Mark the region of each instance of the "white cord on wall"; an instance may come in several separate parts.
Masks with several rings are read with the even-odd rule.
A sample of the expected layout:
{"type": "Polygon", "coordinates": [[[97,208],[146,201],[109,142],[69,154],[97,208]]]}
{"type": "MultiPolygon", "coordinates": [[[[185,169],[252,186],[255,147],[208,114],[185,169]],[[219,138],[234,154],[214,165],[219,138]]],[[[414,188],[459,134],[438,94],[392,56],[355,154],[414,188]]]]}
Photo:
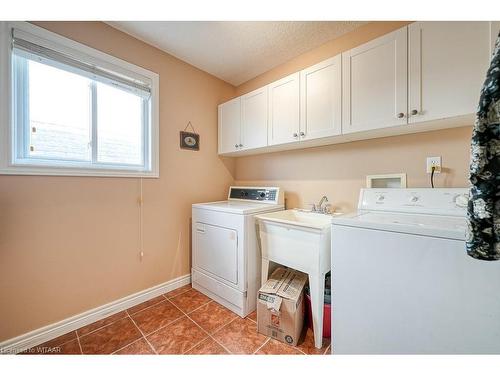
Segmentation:
{"type": "Polygon", "coordinates": [[[143,256],[144,258],[143,243],[143,180],[144,179],[140,178],[140,187],[139,208],[139,251],[140,259],[142,262],[143,256]]]}

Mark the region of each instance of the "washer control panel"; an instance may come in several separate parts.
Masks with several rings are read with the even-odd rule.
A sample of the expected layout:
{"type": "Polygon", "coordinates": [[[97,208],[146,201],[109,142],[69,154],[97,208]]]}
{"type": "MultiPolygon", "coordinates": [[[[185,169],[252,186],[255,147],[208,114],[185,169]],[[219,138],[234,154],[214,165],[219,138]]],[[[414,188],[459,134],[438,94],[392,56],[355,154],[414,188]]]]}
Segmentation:
{"type": "Polygon", "coordinates": [[[358,205],[358,209],[363,210],[377,210],[414,213],[450,215],[453,216],[464,216],[467,208],[469,197],[467,188],[409,188],[401,189],[397,188],[387,189],[369,188],[371,189],[361,189],[358,205]]]}
{"type": "Polygon", "coordinates": [[[279,187],[235,187],[231,186],[229,190],[228,200],[253,201],[257,201],[274,204],[283,204],[283,195],[279,187]]]}

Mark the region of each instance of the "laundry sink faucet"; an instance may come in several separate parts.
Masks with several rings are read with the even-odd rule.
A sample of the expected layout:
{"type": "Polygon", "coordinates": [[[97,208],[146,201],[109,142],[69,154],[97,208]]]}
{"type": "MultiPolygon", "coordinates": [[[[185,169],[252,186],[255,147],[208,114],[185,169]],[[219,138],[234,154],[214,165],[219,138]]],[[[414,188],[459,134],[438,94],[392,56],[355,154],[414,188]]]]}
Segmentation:
{"type": "Polygon", "coordinates": [[[328,200],[327,196],[323,196],[318,204],[318,206],[317,206],[319,210],[322,210],[323,206],[323,203],[328,202],[328,200]]]}
{"type": "Polygon", "coordinates": [[[328,213],[330,212],[329,207],[331,205],[327,204],[323,204],[328,202],[328,200],[327,196],[323,196],[318,204],[312,204],[312,207],[311,211],[313,212],[328,213]]]}

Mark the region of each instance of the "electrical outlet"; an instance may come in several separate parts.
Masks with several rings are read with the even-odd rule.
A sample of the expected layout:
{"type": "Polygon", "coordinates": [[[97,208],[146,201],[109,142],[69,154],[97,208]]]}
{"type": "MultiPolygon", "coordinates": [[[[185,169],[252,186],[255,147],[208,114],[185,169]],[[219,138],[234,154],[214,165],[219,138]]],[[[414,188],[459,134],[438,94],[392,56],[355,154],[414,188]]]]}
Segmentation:
{"type": "Polygon", "coordinates": [[[426,162],[426,171],[427,173],[431,173],[432,171],[432,167],[435,167],[434,173],[441,173],[441,156],[437,156],[433,157],[427,157],[426,162]]]}

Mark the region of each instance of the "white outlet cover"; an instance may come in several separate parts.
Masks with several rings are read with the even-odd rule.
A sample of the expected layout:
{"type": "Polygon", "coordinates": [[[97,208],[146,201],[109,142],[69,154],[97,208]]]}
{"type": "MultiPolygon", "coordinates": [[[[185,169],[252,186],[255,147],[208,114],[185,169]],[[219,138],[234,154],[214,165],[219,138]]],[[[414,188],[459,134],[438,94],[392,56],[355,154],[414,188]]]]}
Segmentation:
{"type": "Polygon", "coordinates": [[[432,171],[432,166],[435,166],[440,168],[433,173],[437,174],[435,173],[441,173],[442,165],[441,160],[441,156],[435,156],[431,157],[427,157],[426,162],[426,171],[427,173],[431,173],[432,171]]]}

